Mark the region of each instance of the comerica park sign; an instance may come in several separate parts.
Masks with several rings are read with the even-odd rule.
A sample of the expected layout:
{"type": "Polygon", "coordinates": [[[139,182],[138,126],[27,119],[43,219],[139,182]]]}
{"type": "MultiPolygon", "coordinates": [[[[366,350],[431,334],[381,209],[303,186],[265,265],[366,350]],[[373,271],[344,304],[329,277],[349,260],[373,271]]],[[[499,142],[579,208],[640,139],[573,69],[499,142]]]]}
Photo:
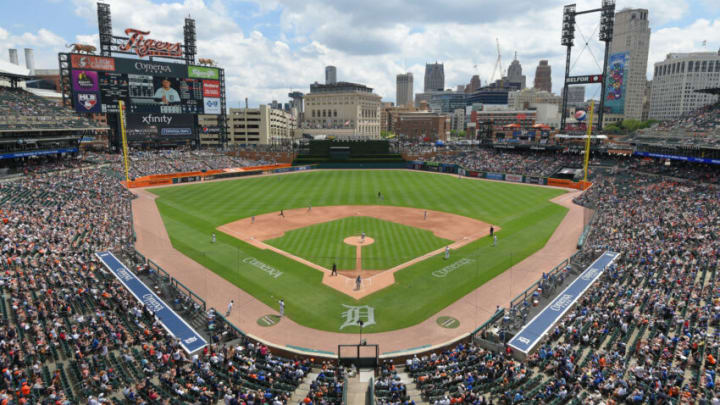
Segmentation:
{"type": "Polygon", "coordinates": [[[146,39],[144,35],[149,35],[151,31],[143,31],[131,28],[124,30],[129,37],[126,43],[119,46],[118,49],[122,52],[129,52],[133,49],[138,57],[142,58],[146,56],[154,56],[176,58],[181,58],[183,55],[183,48],[181,43],[176,43],[159,41],[152,39],[146,39]]]}

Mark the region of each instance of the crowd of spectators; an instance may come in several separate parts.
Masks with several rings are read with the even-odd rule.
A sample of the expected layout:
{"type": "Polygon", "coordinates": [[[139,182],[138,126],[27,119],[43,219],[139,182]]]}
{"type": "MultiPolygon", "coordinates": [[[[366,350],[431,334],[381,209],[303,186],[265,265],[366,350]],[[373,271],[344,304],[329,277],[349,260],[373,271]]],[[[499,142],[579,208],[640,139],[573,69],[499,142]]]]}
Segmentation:
{"type": "Polygon", "coordinates": [[[720,102],[718,103],[710,104],[699,109],[686,113],[675,119],[661,122],[653,129],[668,131],[677,130],[681,130],[694,133],[703,132],[715,133],[720,132],[720,102]]]}
{"type": "MultiPolygon", "coordinates": [[[[130,177],[134,178],[151,175],[201,171],[228,168],[267,165],[277,163],[269,160],[249,160],[239,157],[231,156],[219,151],[207,150],[195,150],[169,149],[154,151],[135,151],[130,154],[130,177]]],[[[121,158],[117,156],[117,162],[122,165],[121,158]]]]}
{"type": "MultiPolygon", "coordinates": [[[[131,195],[116,179],[103,170],[93,167],[62,172],[34,173],[15,181],[0,184],[2,246],[0,256],[2,298],[0,302],[0,367],[3,377],[0,387],[0,404],[151,403],[216,403],[221,400],[228,404],[251,403],[284,404],[313,365],[307,360],[293,360],[273,356],[266,346],[242,339],[229,342],[216,336],[209,338],[211,344],[192,356],[187,355],[150,312],[135,299],[114,276],[104,270],[93,253],[108,250],[122,253],[131,251],[132,237],[130,203],[131,195]]],[[[211,310],[207,322],[214,322],[211,310]]]]}
{"type": "Polygon", "coordinates": [[[547,177],[563,167],[582,167],[582,157],[576,154],[554,153],[526,153],[488,149],[473,149],[448,153],[439,153],[433,156],[430,160],[435,162],[457,164],[469,170],[492,172],[542,177],[547,177]]]}
{"type": "Polygon", "coordinates": [[[72,109],[64,107],[35,95],[23,89],[0,86],[0,130],[49,130],[73,128],[78,129],[85,129],[103,127],[94,121],[76,114],[72,109]]]}
{"type": "Polygon", "coordinates": [[[425,397],[434,403],[517,403],[521,402],[602,404],[621,403],[644,404],[687,403],[720,404],[720,393],[717,389],[716,365],[720,349],[720,283],[717,279],[720,251],[720,190],[716,184],[682,181],[658,175],[646,175],[633,169],[621,168],[614,175],[598,177],[592,188],[577,199],[577,203],[591,207],[597,211],[592,229],[578,258],[586,265],[606,250],[621,252],[621,259],[606,272],[546,336],[535,353],[522,363],[513,359],[511,349],[492,351],[468,344],[441,353],[409,360],[407,366],[425,397]]]}
{"type": "MultiPolygon", "coordinates": [[[[720,284],[716,275],[720,253],[720,209],[717,171],[689,164],[668,166],[635,159],[622,162],[612,173],[596,177],[593,187],[575,201],[596,210],[593,226],[578,257],[586,264],[606,250],[621,252],[621,257],[564,317],[527,361],[514,360],[509,349],[492,351],[469,342],[443,352],[409,359],[406,368],[425,398],[440,405],[455,403],[516,403],[533,400],[540,403],[720,403],[716,382],[716,364],[720,351],[720,284]]],[[[130,193],[103,168],[68,165],[72,170],[59,173],[39,167],[18,180],[0,184],[1,274],[0,327],[0,404],[34,403],[61,404],[112,401],[118,403],[262,403],[285,404],[312,367],[311,361],[280,358],[270,353],[267,347],[244,339],[229,342],[215,337],[202,352],[189,357],[149,312],[111,275],[104,270],[93,253],[101,250],[131,252],[130,193]]],[[[480,150],[458,153],[453,162],[470,169],[543,176],[561,167],[579,163],[579,155],[524,154],[480,150]]],[[[197,170],[205,164],[205,168],[263,164],[212,152],[166,151],[133,153],[134,175],[197,170]]],[[[336,404],[342,400],[344,373],[330,364],[323,364],[303,403],[336,404]]],[[[390,362],[381,368],[375,387],[379,403],[408,404],[407,389],[390,362]]],[[[98,155],[96,161],[119,165],[118,158],[98,155]]]]}

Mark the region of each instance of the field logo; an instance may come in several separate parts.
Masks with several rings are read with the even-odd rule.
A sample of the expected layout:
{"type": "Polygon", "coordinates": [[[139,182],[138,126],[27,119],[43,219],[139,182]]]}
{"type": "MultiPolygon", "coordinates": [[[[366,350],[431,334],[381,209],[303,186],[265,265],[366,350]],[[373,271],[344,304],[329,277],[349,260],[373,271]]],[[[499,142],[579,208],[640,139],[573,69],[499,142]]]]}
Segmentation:
{"type": "Polygon", "coordinates": [[[341,330],[348,326],[358,326],[359,321],[363,321],[364,327],[376,324],[375,323],[374,314],[374,308],[366,305],[362,306],[351,306],[343,304],[343,308],[344,307],[348,309],[341,314],[345,319],[344,323],[339,329],[341,330]]]}
{"type": "Polygon", "coordinates": [[[432,271],[432,275],[439,278],[443,278],[452,272],[465,265],[473,262],[473,259],[464,258],[460,260],[447,266],[433,272],[432,271]]]}
{"type": "Polygon", "coordinates": [[[283,273],[277,269],[262,262],[253,257],[248,257],[242,260],[244,263],[249,264],[265,272],[272,277],[278,279],[283,273]]]}

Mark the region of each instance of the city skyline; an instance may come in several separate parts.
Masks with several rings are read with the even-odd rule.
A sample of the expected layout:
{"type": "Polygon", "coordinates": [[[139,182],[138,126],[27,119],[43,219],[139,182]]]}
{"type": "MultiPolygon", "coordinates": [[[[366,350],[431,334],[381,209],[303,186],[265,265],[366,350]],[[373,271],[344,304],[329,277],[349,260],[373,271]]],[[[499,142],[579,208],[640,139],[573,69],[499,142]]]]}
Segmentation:
{"type": "MultiPolygon", "coordinates": [[[[491,11],[477,21],[474,2],[417,4],[409,1],[395,3],[373,2],[339,7],[335,2],[317,0],[301,3],[288,1],[238,2],[232,0],[156,2],[148,0],[111,1],[115,32],[131,27],[151,31],[154,38],[171,41],[182,39],[182,19],[190,15],[197,20],[199,57],[211,58],[226,69],[229,107],[243,105],[246,96],[254,106],[275,99],[285,101],[290,90],[307,91],[311,82],[324,82],[324,66],[333,65],[343,72],[342,80],[367,84],[387,101],[395,101],[396,74],[410,72],[417,78],[424,76],[425,63],[440,62],[444,64],[446,89],[466,84],[475,73],[486,84],[496,60],[495,38],[499,38],[505,74],[516,50],[530,87],[534,79],[534,69],[540,59],[547,59],[552,67],[552,91],[559,94],[564,68],[564,49],[560,44],[561,3],[520,1],[510,5],[495,0],[483,7],[491,11]],[[462,26],[463,35],[458,35],[457,24],[462,26]],[[315,12],[320,8],[326,12],[321,15],[315,12]]],[[[37,68],[57,68],[57,52],[67,51],[64,45],[76,42],[97,44],[96,0],[29,0],[25,2],[3,5],[4,12],[0,19],[1,59],[8,60],[8,48],[34,48],[37,68]]],[[[713,33],[720,29],[720,7],[710,0],[686,1],[617,1],[617,11],[626,7],[648,8],[652,32],[646,78],[651,79],[651,67],[672,52],[717,51],[720,41],[713,33]]],[[[597,73],[596,63],[586,50],[571,72],[575,74],[597,73]]],[[[578,19],[578,28],[589,38],[598,18],[585,16],[578,19]]],[[[593,34],[591,49],[596,58],[600,58],[602,47],[593,34]]],[[[577,1],[578,9],[598,7],[600,1],[577,1]]],[[[599,93],[599,86],[591,87],[586,92],[588,99],[599,93]]],[[[583,37],[578,33],[574,55],[579,54],[583,37]]]]}

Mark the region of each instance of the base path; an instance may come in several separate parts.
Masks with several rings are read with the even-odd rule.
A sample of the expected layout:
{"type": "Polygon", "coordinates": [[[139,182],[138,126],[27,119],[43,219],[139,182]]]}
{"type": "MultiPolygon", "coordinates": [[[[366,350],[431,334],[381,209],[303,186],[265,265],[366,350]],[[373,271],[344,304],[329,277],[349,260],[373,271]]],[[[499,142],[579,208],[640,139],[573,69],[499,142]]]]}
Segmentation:
{"type": "MultiPolygon", "coordinates": [[[[302,208],[270,213],[242,219],[220,226],[218,230],[261,249],[269,250],[294,260],[324,273],[322,283],[356,299],[360,299],[395,283],[394,273],[419,262],[444,252],[444,247],[432,251],[386,270],[368,269],[361,269],[360,251],[361,247],[360,238],[356,236],[353,244],[357,243],[356,270],[349,272],[342,272],[337,276],[332,276],[330,270],[308,260],[268,244],[264,241],[284,236],[285,232],[317,224],[354,216],[370,217],[431,231],[438,237],[451,240],[450,249],[457,249],[478,239],[489,235],[490,225],[472,218],[444,212],[405,207],[370,205],[362,206],[347,205],[343,206],[321,206],[310,209],[302,208]],[[355,288],[354,280],[359,274],[363,281],[360,289],[355,288]]],[[[495,231],[502,229],[495,225],[495,231]]]]}
{"type": "MultiPolygon", "coordinates": [[[[235,305],[243,310],[233,311],[229,318],[236,326],[255,339],[287,350],[291,349],[288,345],[335,353],[339,344],[357,344],[357,334],[327,332],[306,327],[298,324],[286,317],[276,327],[261,327],[256,320],[264,316],[277,313],[277,308],[272,308],[259,301],[244,291],[173,248],[154,200],[157,196],[143,189],[131,189],[139,197],[132,201],[134,225],[137,237],[136,249],[147,258],[152,260],[178,280],[206,300],[208,306],[223,310],[231,299],[235,300],[235,305]]],[[[584,208],[571,203],[582,192],[572,191],[551,200],[570,210],[542,249],[419,324],[395,331],[363,334],[369,343],[379,344],[381,353],[401,351],[420,347],[424,350],[452,341],[473,331],[491,316],[498,305],[507,306],[510,300],[521,293],[540,278],[542,274],[573,254],[583,227],[584,208]],[[435,320],[440,316],[451,316],[461,322],[459,327],[452,329],[440,327],[435,320]]],[[[310,355],[319,353],[302,352],[310,355]]]]}

